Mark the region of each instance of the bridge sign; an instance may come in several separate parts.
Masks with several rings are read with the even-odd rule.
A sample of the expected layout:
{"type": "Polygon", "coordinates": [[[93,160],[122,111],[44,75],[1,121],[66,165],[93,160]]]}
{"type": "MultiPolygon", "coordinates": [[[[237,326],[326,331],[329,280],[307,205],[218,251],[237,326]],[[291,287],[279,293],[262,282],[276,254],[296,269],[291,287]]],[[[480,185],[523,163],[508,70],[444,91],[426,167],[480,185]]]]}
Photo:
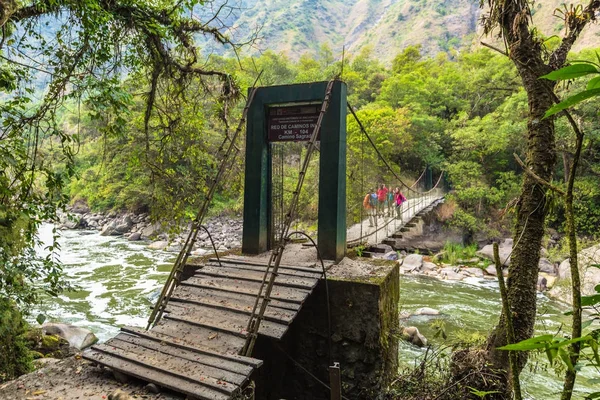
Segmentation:
{"type": "MultiPolygon", "coordinates": [[[[269,107],[267,127],[268,127],[268,142],[295,141],[309,141],[318,119],[321,105],[315,105],[288,106],[278,107],[269,107]]],[[[320,131],[317,139],[320,140],[320,131]]]]}

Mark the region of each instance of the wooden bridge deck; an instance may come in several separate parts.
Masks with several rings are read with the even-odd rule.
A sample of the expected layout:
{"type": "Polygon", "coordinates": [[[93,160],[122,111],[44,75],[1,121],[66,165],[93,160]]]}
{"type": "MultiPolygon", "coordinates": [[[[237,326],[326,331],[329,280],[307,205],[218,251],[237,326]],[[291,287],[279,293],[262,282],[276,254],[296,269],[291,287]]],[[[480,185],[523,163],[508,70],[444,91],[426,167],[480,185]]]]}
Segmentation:
{"type": "MultiPolygon", "coordinates": [[[[182,393],[193,399],[210,400],[224,400],[233,398],[244,388],[254,370],[262,365],[263,361],[239,355],[248,337],[246,329],[265,270],[267,266],[251,259],[235,258],[221,258],[221,265],[214,259],[193,267],[198,269],[175,289],[161,321],[149,331],[135,327],[123,327],[117,336],[84,352],[83,358],[108,367],[120,373],[182,393]]],[[[270,302],[260,327],[259,334],[275,340],[281,339],[321,277],[321,270],[316,268],[281,265],[276,279],[270,302]]]]}

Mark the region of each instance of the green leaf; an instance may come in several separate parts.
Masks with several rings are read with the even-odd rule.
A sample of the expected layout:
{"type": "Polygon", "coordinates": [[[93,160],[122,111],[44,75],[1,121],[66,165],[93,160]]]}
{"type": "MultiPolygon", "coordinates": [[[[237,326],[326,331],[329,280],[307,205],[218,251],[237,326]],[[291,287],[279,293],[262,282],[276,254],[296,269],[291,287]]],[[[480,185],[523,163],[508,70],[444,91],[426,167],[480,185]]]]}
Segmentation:
{"type": "Polygon", "coordinates": [[[551,344],[550,348],[558,348],[566,346],[575,343],[589,340],[591,337],[588,335],[577,338],[566,340],[558,340],[551,344]]]}
{"type": "Polygon", "coordinates": [[[40,313],[36,318],[36,321],[41,325],[45,322],[46,318],[46,316],[45,315],[40,313]]]}
{"type": "Polygon", "coordinates": [[[596,67],[590,64],[584,63],[580,63],[567,66],[540,77],[546,79],[555,81],[560,80],[564,80],[571,79],[595,73],[600,73],[596,67]]]}
{"type": "Polygon", "coordinates": [[[550,363],[551,364],[552,364],[558,353],[558,350],[555,348],[546,348],[545,352],[550,363]]]}
{"type": "Polygon", "coordinates": [[[521,351],[532,350],[545,348],[551,343],[553,339],[553,335],[547,334],[549,335],[543,335],[524,340],[520,342],[513,344],[503,346],[498,348],[498,350],[521,351]]]}
{"type": "Polygon", "coordinates": [[[592,349],[593,353],[594,360],[595,360],[597,364],[600,364],[600,356],[598,352],[598,342],[595,340],[590,340],[589,344],[591,349],[592,349]]]}
{"type": "Polygon", "coordinates": [[[600,303],[600,294],[595,294],[597,295],[583,296],[581,298],[581,303],[582,307],[595,305],[600,303]]]}
{"type": "Polygon", "coordinates": [[[568,368],[570,371],[574,371],[574,368],[569,355],[567,351],[563,348],[561,348],[557,351],[559,351],[559,355],[562,360],[568,368]]]}
{"type": "Polygon", "coordinates": [[[585,329],[591,325],[594,321],[594,319],[590,319],[585,321],[582,323],[582,330],[585,329]]]}
{"type": "Polygon", "coordinates": [[[600,88],[600,76],[592,79],[588,82],[586,89],[589,90],[600,88]]]}
{"type": "Polygon", "coordinates": [[[587,90],[579,93],[568,98],[550,108],[545,114],[543,118],[546,118],[555,114],[563,110],[581,102],[592,97],[600,96],[600,87],[595,89],[587,90]]]}

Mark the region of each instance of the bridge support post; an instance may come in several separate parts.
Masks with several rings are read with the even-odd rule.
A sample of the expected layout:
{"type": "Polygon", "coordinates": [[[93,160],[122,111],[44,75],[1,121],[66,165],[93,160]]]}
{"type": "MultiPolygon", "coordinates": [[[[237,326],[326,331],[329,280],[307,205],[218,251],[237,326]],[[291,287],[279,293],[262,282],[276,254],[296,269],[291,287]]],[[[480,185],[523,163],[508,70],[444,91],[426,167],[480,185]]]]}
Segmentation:
{"type": "MultiPolygon", "coordinates": [[[[267,134],[268,126],[267,114],[270,107],[283,107],[301,104],[318,104],[323,101],[328,81],[303,84],[266,87],[258,88],[253,101],[249,108],[247,125],[243,236],[242,241],[242,252],[246,254],[258,254],[269,250],[274,244],[269,241],[271,213],[271,156],[270,145],[267,134]]],[[[336,80],[333,87],[329,108],[322,121],[320,139],[320,163],[318,229],[318,245],[323,258],[339,260],[344,257],[346,249],[346,101],[347,91],[346,84],[336,80]]]]}
{"type": "Polygon", "coordinates": [[[325,118],[321,134],[318,223],[318,245],[323,258],[339,261],[344,257],[346,250],[346,146],[346,112],[347,108],[346,85],[339,81],[335,83],[331,102],[325,118]]]}

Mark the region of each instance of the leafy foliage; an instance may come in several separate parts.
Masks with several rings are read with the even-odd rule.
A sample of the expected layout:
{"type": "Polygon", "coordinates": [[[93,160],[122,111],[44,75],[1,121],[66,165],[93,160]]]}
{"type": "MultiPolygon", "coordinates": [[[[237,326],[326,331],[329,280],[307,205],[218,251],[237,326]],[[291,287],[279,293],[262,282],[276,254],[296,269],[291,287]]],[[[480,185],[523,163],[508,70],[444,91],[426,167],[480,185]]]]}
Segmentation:
{"type": "Polygon", "coordinates": [[[17,377],[32,370],[32,356],[29,350],[26,346],[26,341],[23,336],[26,330],[26,325],[20,312],[13,302],[6,298],[0,296],[0,346],[2,350],[0,353],[0,383],[17,377]]]}

